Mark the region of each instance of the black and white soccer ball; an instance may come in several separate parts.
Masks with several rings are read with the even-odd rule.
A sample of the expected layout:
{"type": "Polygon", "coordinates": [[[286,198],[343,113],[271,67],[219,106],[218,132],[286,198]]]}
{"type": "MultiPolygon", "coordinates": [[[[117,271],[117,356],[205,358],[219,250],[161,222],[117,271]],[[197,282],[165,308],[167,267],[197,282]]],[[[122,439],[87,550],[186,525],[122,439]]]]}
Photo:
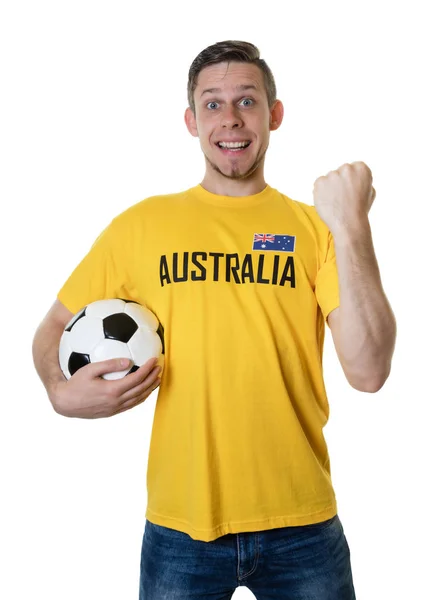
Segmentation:
{"type": "Polygon", "coordinates": [[[59,363],[64,376],[68,379],[80,368],[90,363],[102,361],[114,358],[129,358],[133,361],[133,365],[121,371],[103,374],[103,378],[108,380],[119,379],[135,371],[152,357],[157,357],[159,365],[163,368],[164,364],[164,337],[163,328],[156,316],[150,310],[138,303],[119,298],[95,301],[87,305],[74,315],[64,329],[59,346],[59,363]]]}

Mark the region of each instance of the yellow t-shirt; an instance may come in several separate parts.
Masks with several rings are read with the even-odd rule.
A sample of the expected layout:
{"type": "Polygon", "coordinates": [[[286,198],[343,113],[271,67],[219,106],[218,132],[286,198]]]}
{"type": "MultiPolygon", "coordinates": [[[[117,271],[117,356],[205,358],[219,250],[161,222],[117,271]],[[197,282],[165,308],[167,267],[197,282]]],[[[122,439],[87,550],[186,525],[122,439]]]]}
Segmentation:
{"type": "Polygon", "coordinates": [[[146,518],[153,523],[184,532],[197,540],[210,541],[228,533],[250,532],[281,527],[310,524],[327,520],[338,512],[331,479],[329,454],[322,430],[329,418],[329,406],[323,379],[322,360],[326,316],[339,305],[339,291],[333,237],[313,206],[293,200],[268,185],[258,194],[242,197],[227,197],[208,192],[200,184],[181,193],[148,197],[127,209],[109,223],[58,293],[58,298],[73,314],[94,300],[118,297],[138,301],[155,313],[164,327],[165,363],[155,411],[148,458],[146,518]]]}

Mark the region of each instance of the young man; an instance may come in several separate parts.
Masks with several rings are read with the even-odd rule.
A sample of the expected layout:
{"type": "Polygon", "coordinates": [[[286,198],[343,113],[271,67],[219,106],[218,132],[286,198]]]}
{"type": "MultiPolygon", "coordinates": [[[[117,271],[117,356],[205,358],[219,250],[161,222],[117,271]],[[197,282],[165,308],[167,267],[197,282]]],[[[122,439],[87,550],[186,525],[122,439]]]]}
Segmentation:
{"type": "Polygon", "coordinates": [[[183,192],[146,198],[114,218],[59,291],[57,300],[40,326],[34,340],[34,362],[56,412],[70,417],[93,418],[111,416],[143,402],[159,382],[153,360],[121,380],[105,381],[98,375],[121,368],[116,360],[85,366],[66,382],[58,367],[58,343],[64,324],[83,306],[98,299],[120,297],[141,302],[156,314],[165,329],[165,363],[156,406],[147,472],[148,502],[141,558],[140,600],[230,598],[237,586],[247,586],[259,599],[354,600],[349,547],[339,518],[331,479],[329,455],[322,431],[330,413],[321,368],[326,319],[346,376],[352,387],[369,393],[379,390],[389,375],[396,334],[395,318],[382,288],[369,228],[368,213],[375,196],[370,169],[363,163],[345,165],[314,182],[314,207],[292,199],[265,183],[264,164],[270,133],[281,125],[284,105],[277,99],[273,75],[255,45],[228,40],[206,48],[195,58],[189,73],[186,124],[191,135],[198,137],[207,164],[203,182],[183,192]]]}

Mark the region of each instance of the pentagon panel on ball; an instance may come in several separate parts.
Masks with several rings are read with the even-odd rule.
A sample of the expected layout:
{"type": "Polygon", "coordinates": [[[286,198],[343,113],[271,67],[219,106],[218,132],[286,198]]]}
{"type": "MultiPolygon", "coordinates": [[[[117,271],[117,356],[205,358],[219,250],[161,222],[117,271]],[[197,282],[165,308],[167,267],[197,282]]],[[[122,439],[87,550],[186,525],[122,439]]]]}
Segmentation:
{"type": "Polygon", "coordinates": [[[108,373],[101,376],[105,379],[119,379],[135,371],[152,357],[157,357],[159,366],[164,367],[164,332],[161,324],[154,313],[144,306],[136,302],[118,298],[95,301],[89,304],[76,313],[64,329],[59,346],[59,363],[64,376],[68,379],[80,368],[90,363],[125,357],[132,360],[133,365],[123,371],[108,373]]]}

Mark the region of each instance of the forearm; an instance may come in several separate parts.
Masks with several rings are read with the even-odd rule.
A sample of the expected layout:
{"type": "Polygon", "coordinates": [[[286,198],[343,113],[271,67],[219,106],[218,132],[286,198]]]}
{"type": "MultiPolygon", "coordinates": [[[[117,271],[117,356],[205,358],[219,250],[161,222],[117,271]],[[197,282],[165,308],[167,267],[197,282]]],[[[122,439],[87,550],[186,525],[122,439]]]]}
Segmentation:
{"type": "Polygon", "coordinates": [[[389,375],[396,336],[396,320],[382,286],[379,269],[375,254],[369,221],[366,216],[366,219],[335,232],[334,238],[339,284],[340,300],[338,338],[339,342],[339,356],[349,380],[357,386],[376,389],[382,385],[389,375]]]}
{"type": "Polygon", "coordinates": [[[53,407],[57,410],[55,402],[55,388],[58,383],[66,382],[67,380],[63,374],[59,364],[59,342],[64,329],[61,324],[51,321],[43,321],[37,329],[33,340],[32,349],[33,359],[36,370],[46,390],[53,407]]]}

